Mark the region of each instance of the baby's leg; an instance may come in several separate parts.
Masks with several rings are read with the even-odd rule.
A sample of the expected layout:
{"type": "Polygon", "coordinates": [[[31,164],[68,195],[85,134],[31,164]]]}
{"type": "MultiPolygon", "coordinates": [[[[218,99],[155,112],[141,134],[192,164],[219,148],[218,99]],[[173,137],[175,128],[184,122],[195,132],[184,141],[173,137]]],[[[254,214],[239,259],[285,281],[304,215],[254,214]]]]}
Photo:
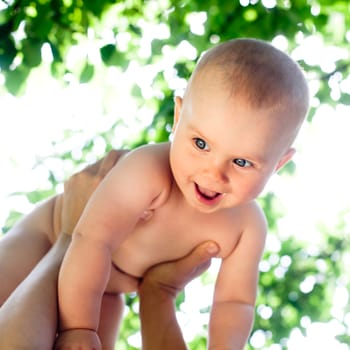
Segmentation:
{"type": "Polygon", "coordinates": [[[54,235],[52,234],[53,226],[52,228],[53,217],[52,217],[55,199],[53,198],[38,206],[33,212],[26,216],[21,220],[8,232],[4,236],[0,238],[0,304],[1,306],[11,293],[30,272],[48,251],[52,247],[52,242],[49,237],[54,235]]]}

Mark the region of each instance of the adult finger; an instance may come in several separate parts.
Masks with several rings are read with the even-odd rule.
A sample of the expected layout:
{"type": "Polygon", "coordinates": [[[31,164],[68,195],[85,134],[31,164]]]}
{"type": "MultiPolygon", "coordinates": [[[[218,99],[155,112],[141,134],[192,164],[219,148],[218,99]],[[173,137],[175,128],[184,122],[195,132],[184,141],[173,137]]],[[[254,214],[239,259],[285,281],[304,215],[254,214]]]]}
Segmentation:
{"type": "Polygon", "coordinates": [[[104,177],[111,169],[117,162],[120,158],[122,156],[128,151],[126,150],[112,150],[103,158],[99,168],[98,173],[101,177],[104,177]]]}
{"type": "Polygon", "coordinates": [[[117,162],[121,156],[125,154],[128,150],[111,150],[113,151],[108,152],[106,156],[100,159],[94,163],[87,166],[81,171],[83,172],[92,175],[99,175],[100,178],[103,178],[111,169],[117,162]]]}
{"type": "Polygon", "coordinates": [[[194,248],[188,255],[183,258],[178,260],[176,264],[176,268],[179,276],[188,276],[192,279],[198,276],[210,266],[211,258],[216,256],[219,251],[219,247],[216,243],[212,241],[208,241],[201,244],[194,248]]]}

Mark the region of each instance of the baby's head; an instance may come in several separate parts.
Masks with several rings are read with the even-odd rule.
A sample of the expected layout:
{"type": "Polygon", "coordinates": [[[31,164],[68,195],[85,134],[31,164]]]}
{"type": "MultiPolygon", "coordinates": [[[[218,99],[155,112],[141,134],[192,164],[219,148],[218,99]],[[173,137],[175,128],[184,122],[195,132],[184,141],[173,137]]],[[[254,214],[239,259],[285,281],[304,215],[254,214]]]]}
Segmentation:
{"type": "Polygon", "coordinates": [[[228,207],[237,205],[253,199],[260,193],[271,175],[289,161],[295,151],[291,146],[307,113],[309,101],[308,86],[301,69],[289,56],[267,43],[253,39],[238,39],[226,42],[211,49],[203,55],[191,77],[183,98],[176,98],[174,122],[174,136],[170,156],[171,165],[175,179],[184,194],[191,193],[191,184],[186,191],[187,184],[194,183],[197,195],[205,202],[205,210],[214,210],[218,205],[228,207]]]}
{"type": "Polygon", "coordinates": [[[253,109],[268,109],[279,113],[273,113],[276,123],[282,123],[284,128],[290,130],[290,143],[294,140],[307,113],[309,105],[309,95],[307,82],[299,66],[286,54],[266,42],[254,39],[234,39],[221,44],[207,51],[199,61],[189,83],[184,99],[191,94],[191,89],[195,87],[196,83],[202,84],[201,79],[205,75],[210,74],[209,82],[222,82],[222,92],[253,109]]]}

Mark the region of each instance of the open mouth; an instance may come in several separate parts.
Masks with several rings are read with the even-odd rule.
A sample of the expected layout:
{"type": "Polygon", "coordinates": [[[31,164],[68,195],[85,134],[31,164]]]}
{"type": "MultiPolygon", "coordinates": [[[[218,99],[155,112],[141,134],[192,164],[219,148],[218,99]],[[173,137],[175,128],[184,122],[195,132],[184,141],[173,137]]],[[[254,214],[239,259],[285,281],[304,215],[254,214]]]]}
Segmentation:
{"type": "Polygon", "coordinates": [[[204,188],[195,183],[196,191],[200,198],[205,200],[206,201],[210,202],[215,200],[219,198],[222,194],[217,192],[212,191],[204,188]]]}

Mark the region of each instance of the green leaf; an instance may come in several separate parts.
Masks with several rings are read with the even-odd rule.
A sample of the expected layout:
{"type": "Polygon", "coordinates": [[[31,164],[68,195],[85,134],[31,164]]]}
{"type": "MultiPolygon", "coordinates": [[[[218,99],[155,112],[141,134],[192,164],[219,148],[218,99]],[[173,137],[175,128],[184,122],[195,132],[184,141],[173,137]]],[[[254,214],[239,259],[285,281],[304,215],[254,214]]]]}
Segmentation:
{"type": "Polygon", "coordinates": [[[17,54],[17,50],[14,43],[12,38],[10,37],[4,38],[0,37],[0,68],[6,70],[9,68],[17,54]]]}
{"type": "Polygon", "coordinates": [[[87,83],[93,78],[94,74],[94,69],[95,69],[93,65],[92,65],[87,62],[83,68],[81,72],[79,80],[80,80],[80,83],[87,83]]]}
{"type": "Polygon", "coordinates": [[[179,309],[180,305],[185,301],[185,293],[186,292],[182,291],[177,295],[175,303],[176,307],[176,309],[179,309]]]}
{"type": "Polygon", "coordinates": [[[287,163],[279,170],[279,174],[285,174],[292,175],[294,174],[296,169],[296,165],[294,161],[292,160],[287,163]]]}
{"type": "Polygon", "coordinates": [[[101,0],[97,1],[93,0],[84,0],[83,4],[84,4],[85,9],[92,12],[95,16],[99,17],[102,13],[106,6],[109,2],[107,1],[101,0]]]}
{"type": "Polygon", "coordinates": [[[122,68],[126,68],[126,66],[128,63],[123,54],[117,51],[116,46],[113,44],[107,44],[100,49],[100,52],[103,63],[108,66],[117,66],[122,68]]]}
{"type": "Polygon", "coordinates": [[[5,224],[2,230],[3,230],[3,233],[5,233],[11,229],[14,225],[24,214],[20,212],[15,211],[11,211],[5,222],[5,224]]]}
{"type": "Polygon", "coordinates": [[[42,42],[37,40],[38,39],[26,39],[22,41],[22,43],[23,63],[27,66],[31,68],[39,66],[41,62],[41,52],[42,42]]]}
{"type": "Polygon", "coordinates": [[[19,65],[15,70],[11,71],[6,71],[4,75],[5,75],[5,85],[7,89],[11,94],[16,95],[20,95],[24,93],[26,84],[26,80],[30,72],[29,68],[23,65],[19,65]]]}
{"type": "Polygon", "coordinates": [[[49,190],[45,190],[35,191],[25,193],[26,197],[28,198],[29,202],[34,204],[39,202],[43,200],[56,194],[55,190],[53,189],[49,190]]]}

